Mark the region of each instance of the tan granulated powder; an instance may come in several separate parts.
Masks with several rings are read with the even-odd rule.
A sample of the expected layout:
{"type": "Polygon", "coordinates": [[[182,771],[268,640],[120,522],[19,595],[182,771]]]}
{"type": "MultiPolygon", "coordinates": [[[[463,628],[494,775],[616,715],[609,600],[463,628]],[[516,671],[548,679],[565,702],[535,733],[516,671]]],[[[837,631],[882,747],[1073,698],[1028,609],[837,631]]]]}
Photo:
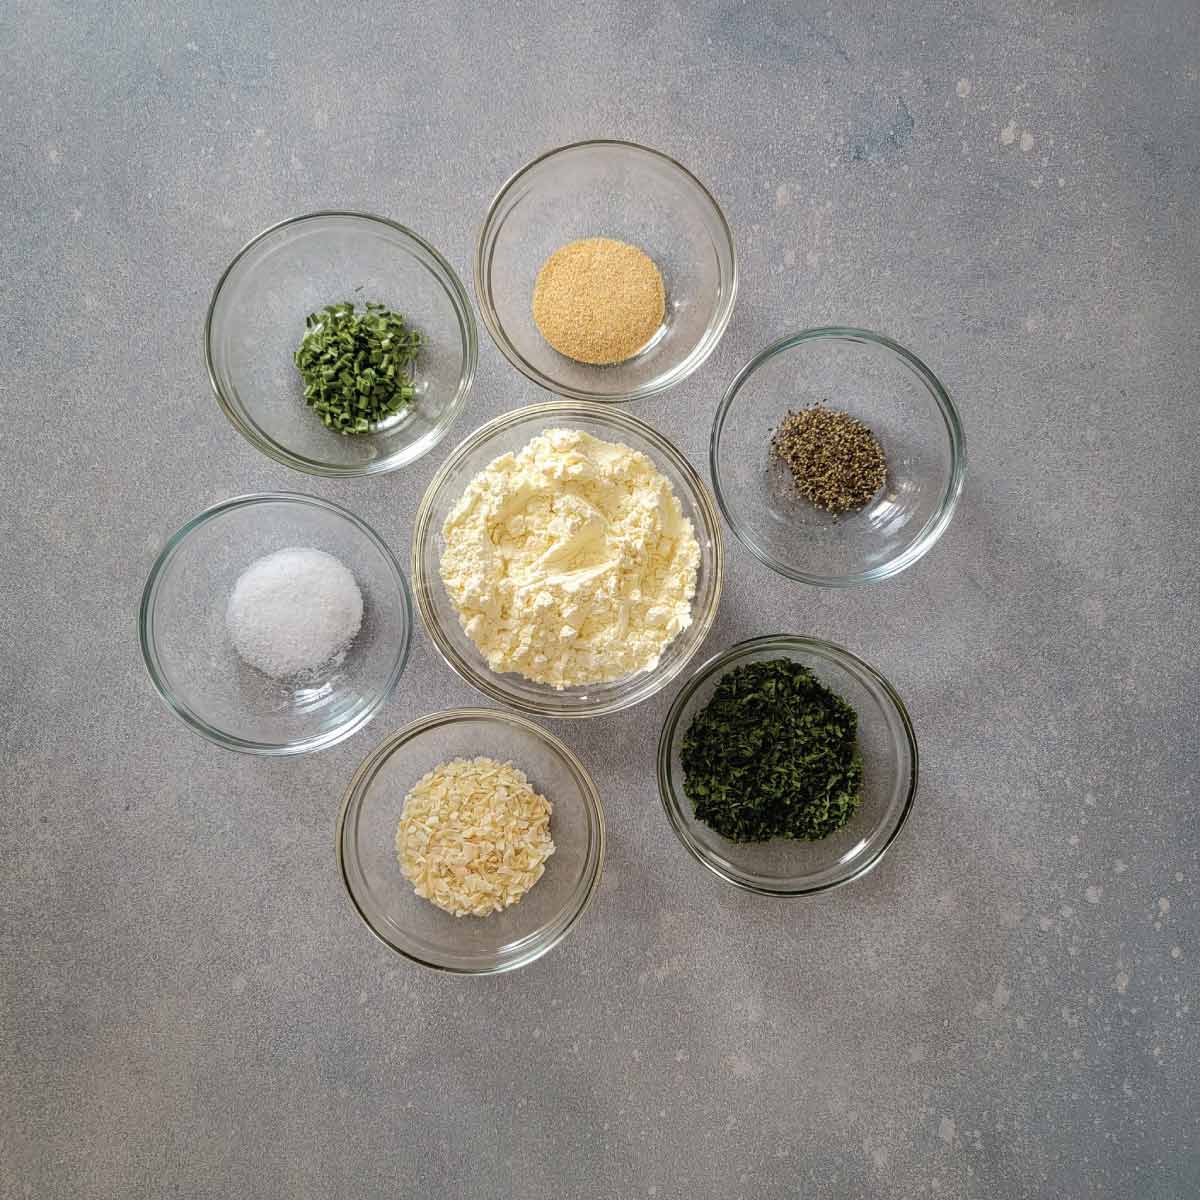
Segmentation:
{"type": "Polygon", "coordinates": [[[617,240],[597,237],[578,240],[561,247],[544,262],[536,279],[532,303],[533,318],[546,341],[559,352],[585,364],[604,365],[622,362],[641,351],[663,323],[665,311],[665,287],[657,266],[641,249],[617,240]]]}

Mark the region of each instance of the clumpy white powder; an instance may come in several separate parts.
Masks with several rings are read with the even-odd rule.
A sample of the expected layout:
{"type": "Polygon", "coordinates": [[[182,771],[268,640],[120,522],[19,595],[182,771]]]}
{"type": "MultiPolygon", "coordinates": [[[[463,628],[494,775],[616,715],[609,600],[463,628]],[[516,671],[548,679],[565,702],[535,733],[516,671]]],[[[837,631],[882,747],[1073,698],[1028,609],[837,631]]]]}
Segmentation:
{"type": "Polygon", "coordinates": [[[476,476],[446,520],[440,574],[464,629],[495,671],[515,672],[558,688],[609,681],[654,668],[667,645],[690,624],[700,553],[694,530],[669,482],[646,455],[623,444],[605,442],[579,430],[548,429],[517,453],[502,454],[476,476]]]}
{"type": "Polygon", "coordinates": [[[247,664],[278,680],[323,668],[343,654],[360,629],[363,612],[362,594],[353,575],[336,557],[312,548],[286,548],[256,560],[239,577],[230,595],[226,615],[227,627],[237,652],[247,664]]]}

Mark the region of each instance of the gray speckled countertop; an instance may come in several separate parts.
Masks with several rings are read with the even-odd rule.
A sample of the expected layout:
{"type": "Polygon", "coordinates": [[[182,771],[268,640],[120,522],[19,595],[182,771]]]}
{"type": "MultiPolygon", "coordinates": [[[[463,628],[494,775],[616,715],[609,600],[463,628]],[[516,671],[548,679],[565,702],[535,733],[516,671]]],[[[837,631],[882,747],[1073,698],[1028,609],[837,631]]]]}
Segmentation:
{"type": "MultiPolygon", "coordinates": [[[[0,608],[0,1197],[746,1197],[1098,1197],[1183,1200],[1200,1194],[1197,660],[1197,381],[1200,377],[1200,10],[1194,0],[920,0],[907,4],[361,6],[87,3],[9,2],[0,13],[3,604],[0,608]],[[893,582],[843,593],[787,586],[731,540],[726,592],[709,649],[776,628],[831,637],[879,665],[907,699],[921,740],[923,787],[909,826],[878,870],[818,902],[774,903],[739,893],[696,867],[666,825],[652,778],[653,744],[672,690],[621,717],[558,726],[594,773],[606,805],[611,851],[596,902],[564,945],[526,971],[481,981],[444,977],[404,963],[371,938],[345,898],[332,853],[337,800],[354,765],[384,733],[431,709],[475,700],[419,635],[399,693],[365,733],[315,758],[274,763],[225,753],[187,732],[150,690],[134,635],[138,592],[162,540],[202,506],[251,489],[306,489],[356,509],[406,555],[414,507],[442,454],[387,478],[335,483],[297,475],[257,454],[218,413],[202,367],[200,325],[214,279],[246,238],[282,216],[332,204],[388,213],[424,233],[467,278],[475,232],[495,187],[536,151],[593,134],[627,137],[666,149],[711,183],[737,234],[743,284],[732,325],[712,360],[681,388],[634,408],[704,464],[710,415],[727,380],[752,353],[787,330],[839,321],[882,329],[924,356],[959,402],[972,464],[957,518],[931,555],[893,582]]],[[[455,435],[536,395],[482,335],[478,380],[455,435]]]]}

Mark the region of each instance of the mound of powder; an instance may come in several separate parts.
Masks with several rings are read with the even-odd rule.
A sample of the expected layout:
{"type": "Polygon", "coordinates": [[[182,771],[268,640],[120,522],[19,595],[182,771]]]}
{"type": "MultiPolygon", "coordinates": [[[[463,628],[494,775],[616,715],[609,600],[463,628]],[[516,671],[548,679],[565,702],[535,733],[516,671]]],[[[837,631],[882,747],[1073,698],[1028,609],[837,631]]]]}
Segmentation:
{"type": "Polygon", "coordinates": [[[622,444],[605,442],[578,430],[549,429],[521,449],[493,460],[470,484],[444,523],[440,574],[465,631],[496,672],[518,672],[533,681],[561,688],[609,681],[654,668],[667,645],[689,624],[701,550],[670,484],[646,455],[622,444]]]}
{"type": "Polygon", "coordinates": [[[247,664],[278,680],[324,667],[342,655],[360,629],[363,612],[363,597],[352,573],[336,557],[312,548],[286,548],[256,560],[238,577],[227,604],[226,625],[238,654],[247,664]]]}
{"type": "Polygon", "coordinates": [[[665,287],[654,261],[639,248],[614,239],[595,237],[574,241],[560,248],[543,263],[536,280],[532,303],[533,318],[544,338],[560,353],[583,363],[602,365],[623,362],[641,351],[660,327],[665,316],[665,287]]]}

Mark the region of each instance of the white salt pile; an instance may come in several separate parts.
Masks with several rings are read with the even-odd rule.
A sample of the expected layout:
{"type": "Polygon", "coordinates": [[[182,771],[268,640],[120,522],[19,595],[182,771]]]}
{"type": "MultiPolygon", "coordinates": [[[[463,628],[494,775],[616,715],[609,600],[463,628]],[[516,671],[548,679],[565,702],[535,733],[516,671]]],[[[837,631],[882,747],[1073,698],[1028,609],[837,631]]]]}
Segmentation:
{"type": "Polygon", "coordinates": [[[286,548],[256,560],[240,575],[231,593],[226,612],[227,627],[238,654],[248,664],[276,680],[301,675],[340,660],[361,627],[364,600],[353,574],[336,557],[312,548],[286,548]]]}

